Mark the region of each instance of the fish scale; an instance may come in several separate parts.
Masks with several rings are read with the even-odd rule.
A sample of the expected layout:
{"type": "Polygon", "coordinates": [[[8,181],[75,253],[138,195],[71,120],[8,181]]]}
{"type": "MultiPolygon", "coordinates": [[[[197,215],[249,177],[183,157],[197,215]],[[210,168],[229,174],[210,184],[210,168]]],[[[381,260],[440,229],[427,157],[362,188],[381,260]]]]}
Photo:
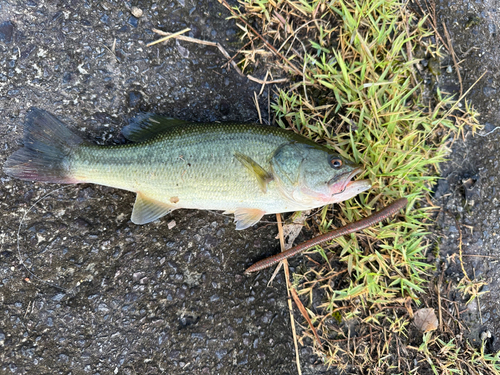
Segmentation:
{"type": "Polygon", "coordinates": [[[95,183],[135,192],[139,191],[158,201],[169,202],[171,197],[179,197],[178,208],[191,208],[217,210],[234,210],[239,207],[248,207],[250,201],[252,207],[273,211],[285,203],[287,210],[299,209],[298,205],[292,206],[292,202],[283,202],[283,197],[278,194],[274,181],[271,181],[265,194],[260,189],[256,179],[234,157],[235,152],[240,151],[253,159],[265,169],[269,169],[269,163],[275,149],[288,140],[277,132],[261,132],[260,126],[229,124],[197,124],[189,126],[190,133],[186,134],[182,129],[174,130],[166,134],[162,134],[149,141],[136,144],[109,147],[81,146],[70,161],[71,172],[80,182],[95,183]]]}

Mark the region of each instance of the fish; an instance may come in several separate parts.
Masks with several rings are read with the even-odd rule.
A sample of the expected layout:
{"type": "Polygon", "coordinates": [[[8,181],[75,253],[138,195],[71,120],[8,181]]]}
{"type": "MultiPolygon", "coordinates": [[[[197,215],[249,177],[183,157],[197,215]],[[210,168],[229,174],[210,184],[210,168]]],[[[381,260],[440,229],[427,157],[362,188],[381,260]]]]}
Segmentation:
{"type": "Polygon", "coordinates": [[[256,124],[230,123],[196,123],[150,114],[140,114],[121,132],[130,143],[102,146],[86,141],[53,115],[45,110],[33,108],[27,112],[24,125],[23,147],[12,154],[4,164],[4,172],[9,176],[21,180],[68,184],[91,183],[122,189],[136,193],[136,199],[132,210],[131,221],[140,225],[150,223],[178,209],[218,210],[234,216],[237,231],[248,228],[259,222],[264,215],[307,210],[349,199],[372,187],[368,180],[351,180],[364,169],[329,149],[293,132],[276,127],[256,124]]]}

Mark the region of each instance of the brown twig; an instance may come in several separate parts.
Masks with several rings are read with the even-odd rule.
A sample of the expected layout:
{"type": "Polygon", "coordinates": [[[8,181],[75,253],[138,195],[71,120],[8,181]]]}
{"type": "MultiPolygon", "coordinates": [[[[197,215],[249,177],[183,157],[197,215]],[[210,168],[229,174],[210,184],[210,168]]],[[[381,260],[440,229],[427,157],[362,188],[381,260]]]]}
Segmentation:
{"type": "Polygon", "coordinates": [[[257,110],[259,118],[259,123],[262,124],[262,117],[260,107],[258,100],[257,94],[254,90],[254,96],[253,100],[257,110]]]}
{"type": "Polygon", "coordinates": [[[443,273],[443,271],[438,279],[438,282],[436,286],[436,290],[438,303],[438,312],[439,326],[439,330],[442,331],[443,330],[442,325],[442,308],[441,293],[440,291],[443,273]]]}
{"type": "Polygon", "coordinates": [[[299,310],[308,323],[310,327],[319,346],[319,347],[323,346],[320,338],[311,320],[307,311],[300,300],[295,290],[291,285],[290,288],[291,294],[299,310]]]}
{"type": "Polygon", "coordinates": [[[225,49],[217,42],[212,42],[206,41],[181,35],[179,34],[183,32],[190,29],[186,29],[176,33],[171,33],[156,29],[153,29],[153,32],[166,37],[153,42],[148,44],[147,47],[157,43],[167,41],[172,38],[193,43],[210,46],[217,47],[222,54],[228,59],[231,65],[241,76],[245,76],[237,65],[232,59],[225,49]]]}
{"type": "Polygon", "coordinates": [[[460,86],[460,96],[462,96],[463,92],[463,84],[461,75],[459,67],[459,65],[457,62],[455,51],[454,51],[450,36],[447,29],[445,22],[443,20],[442,24],[447,41],[449,46],[449,50],[453,60],[455,69],[456,71],[460,86]]]}
{"type": "Polygon", "coordinates": [[[433,29],[434,33],[442,43],[442,44],[449,52],[448,47],[438,31],[437,26],[437,20],[435,8],[435,3],[431,1],[431,5],[432,13],[429,9],[426,3],[427,12],[423,9],[420,3],[420,1],[417,1],[417,4],[423,14],[428,13],[429,15],[428,22],[427,22],[431,27],[433,29]]]}
{"type": "Polygon", "coordinates": [[[254,77],[250,75],[249,75],[246,77],[250,80],[263,85],[270,84],[274,84],[288,82],[288,79],[286,78],[279,79],[267,81],[268,80],[262,80],[254,77]]]}
{"type": "Polygon", "coordinates": [[[468,275],[465,269],[463,259],[463,250],[462,231],[460,225],[460,224],[456,218],[454,217],[457,229],[458,229],[459,233],[459,245],[458,243],[459,249],[459,259],[461,268],[464,275],[464,277],[468,283],[472,282],[468,276],[468,275]]]}
{"type": "MultiPolygon", "coordinates": [[[[479,292],[476,296],[477,303],[478,309],[477,308],[479,315],[479,321],[483,321],[481,309],[480,299],[480,295],[479,292]]],[[[473,266],[473,272],[474,280],[476,280],[475,268],[473,266]]]]}
{"type": "Polygon", "coordinates": [[[174,33],[167,33],[163,34],[165,35],[164,37],[152,42],[148,43],[147,46],[148,47],[152,46],[159,43],[164,42],[170,39],[179,37],[183,34],[191,30],[190,28],[186,28],[182,30],[174,33]]]}
{"type": "MultiPolygon", "coordinates": [[[[289,273],[288,262],[285,260],[283,263],[284,270],[287,288],[288,300],[288,304],[293,338],[296,357],[297,370],[299,375],[302,375],[300,363],[300,358],[298,348],[298,342],[296,333],[295,322],[293,315],[293,308],[290,297],[292,288],[289,277],[289,273]]],[[[276,214],[280,240],[281,249],[284,250],[285,248],[285,244],[282,223],[281,214],[276,214]]]]}

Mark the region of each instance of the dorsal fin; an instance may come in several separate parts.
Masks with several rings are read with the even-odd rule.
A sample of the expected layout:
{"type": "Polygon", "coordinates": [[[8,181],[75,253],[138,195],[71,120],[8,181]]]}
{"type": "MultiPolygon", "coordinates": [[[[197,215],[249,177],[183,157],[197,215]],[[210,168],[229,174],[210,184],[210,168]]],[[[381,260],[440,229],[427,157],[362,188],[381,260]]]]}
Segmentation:
{"type": "Polygon", "coordinates": [[[131,123],[122,129],[122,133],[125,138],[133,142],[141,142],[152,138],[158,134],[166,132],[176,126],[188,124],[189,122],[182,120],[164,117],[150,113],[145,113],[139,115],[132,119],[131,123]]]}

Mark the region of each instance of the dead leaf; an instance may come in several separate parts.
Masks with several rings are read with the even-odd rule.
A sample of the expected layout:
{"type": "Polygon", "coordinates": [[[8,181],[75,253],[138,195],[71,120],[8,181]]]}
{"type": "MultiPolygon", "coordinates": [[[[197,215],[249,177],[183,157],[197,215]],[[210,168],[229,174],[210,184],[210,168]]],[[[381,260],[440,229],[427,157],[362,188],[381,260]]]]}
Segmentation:
{"type": "Polygon", "coordinates": [[[417,328],[423,332],[427,332],[432,331],[437,329],[439,323],[433,308],[424,308],[416,311],[414,317],[414,323],[417,328]]]}
{"type": "Polygon", "coordinates": [[[311,211],[302,211],[298,216],[294,217],[293,223],[283,225],[284,236],[286,242],[285,249],[288,249],[292,247],[293,243],[297,237],[300,233],[304,226],[304,224],[310,212],[311,211]]]}

